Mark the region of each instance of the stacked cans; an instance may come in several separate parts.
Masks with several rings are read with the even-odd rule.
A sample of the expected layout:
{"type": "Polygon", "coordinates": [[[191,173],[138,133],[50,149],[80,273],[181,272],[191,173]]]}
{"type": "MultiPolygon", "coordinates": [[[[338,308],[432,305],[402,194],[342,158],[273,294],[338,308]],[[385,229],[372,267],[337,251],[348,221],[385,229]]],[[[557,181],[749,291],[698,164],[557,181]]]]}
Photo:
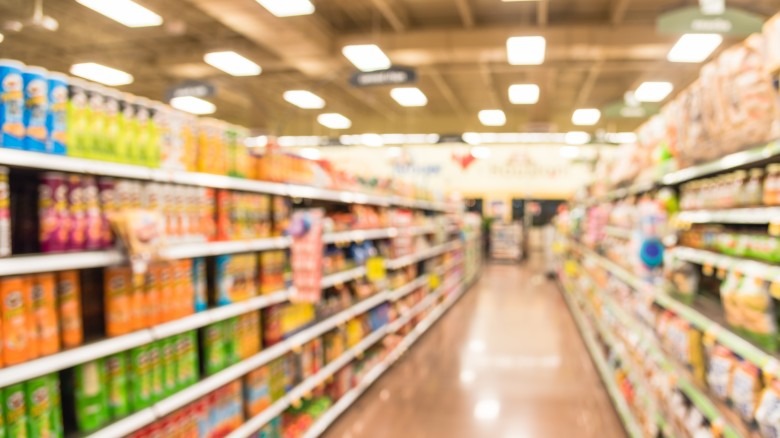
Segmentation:
{"type": "Polygon", "coordinates": [[[19,62],[10,60],[0,60],[0,147],[61,154],[66,153],[66,116],[68,97],[67,87],[68,77],[62,74],[49,72],[43,68],[27,66],[19,62]]]}

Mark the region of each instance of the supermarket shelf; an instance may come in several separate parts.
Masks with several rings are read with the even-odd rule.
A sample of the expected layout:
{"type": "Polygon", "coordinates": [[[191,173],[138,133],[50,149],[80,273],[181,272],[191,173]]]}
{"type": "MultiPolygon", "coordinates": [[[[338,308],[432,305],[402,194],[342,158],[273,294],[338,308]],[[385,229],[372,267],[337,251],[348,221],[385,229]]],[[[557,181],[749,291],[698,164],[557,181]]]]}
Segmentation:
{"type": "Polygon", "coordinates": [[[117,265],[126,261],[124,256],[118,249],[108,251],[96,251],[65,253],[30,255],[23,255],[4,258],[0,258],[0,276],[21,275],[77,269],[87,269],[117,265]]]}
{"type": "Polygon", "coordinates": [[[283,249],[290,247],[292,240],[288,237],[277,237],[235,241],[213,242],[206,242],[174,245],[161,251],[161,257],[165,259],[179,259],[220,255],[247,252],[264,251],[268,250],[283,249]]]}
{"type": "Polygon", "coordinates": [[[328,364],[315,374],[305,380],[294,388],[283,397],[275,402],[261,413],[245,422],[242,426],[227,436],[231,438],[249,437],[297,401],[304,397],[314,389],[373,345],[380,341],[386,335],[387,325],[373,332],[355,346],[328,364]]]}
{"type": "Polygon", "coordinates": [[[398,230],[395,228],[387,228],[383,229],[363,230],[356,230],[332,233],[324,234],[323,239],[324,243],[329,243],[358,241],[384,239],[391,238],[398,235],[398,230]]]}
{"type": "Polygon", "coordinates": [[[286,301],[289,297],[289,291],[280,291],[275,293],[254,298],[245,302],[203,311],[172,322],[162,324],[151,328],[120,336],[110,338],[16,365],[10,366],[0,369],[0,387],[5,387],[69,368],[84,363],[144,345],[148,344],[154,341],[209,325],[219,321],[278,303],[286,301]]]}
{"type": "Polygon", "coordinates": [[[321,287],[324,289],[356,279],[360,278],[366,275],[366,267],[357,267],[355,268],[325,276],[322,279],[321,287]]]}
{"type": "Polygon", "coordinates": [[[780,141],[774,141],[764,146],[728,155],[718,160],[696,166],[691,167],[667,174],[660,181],[666,185],[673,185],[719,172],[731,170],[736,168],[754,163],[758,163],[769,158],[780,154],[780,141]]]}
{"type": "Polygon", "coordinates": [[[743,208],[712,210],[703,210],[683,211],[678,214],[677,219],[682,222],[693,224],[719,223],[724,224],[768,224],[780,218],[780,207],[759,207],[755,208],[743,208]]]}
{"type": "Polygon", "coordinates": [[[389,301],[396,301],[402,298],[417,289],[428,284],[429,278],[428,274],[423,274],[414,280],[396,289],[391,291],[388,298],[389,301]]]}
{"type": "Polygon", "coordinates": [[[576,303],[572,302],[569,290],[564,290],[563,295],[573,316],[592,359],[596,367],[618,413],[629,435],[633,438],[643,438],[643,433],[636,419],[631,412],[624,397],[622,396],[612,375],[613,374],[608,364],[602,354],[595,337],[594,331],[581,313],[576,303]]]}
{"type": "Polygon", "coordinates": [[[578,249],[587,257],[595,262],[633,288],[651,293],[658,305],[673,312],[690,323],[720,344],[725,346],[735,353],[756,365],[770,374],[780,377],[780,361],[770,354],[762,350],[701,313],[695,309],[678,301],[666,293],[662,288],[649,284],[620,266],[584,247],[577,244],[578,249]]]}
{"type": "Polygon", "coordinates": [[[428,258],[434,257],[448,251],[455,249],[459,245],[459,241],[453,241],[448,243],[442,244],[423,251],[419,253],[388,260],[387,263],[387,268],[393,270],[402,268],[428,258]]]}
{"type": "Polygon", "coordinates": [[[423,321],[416,326],[383,362],[376,366],[359,382],[357,386],[346,393],[323,415],[309,428],[303,436],[305,438],[316,438],[322,435],[333,422],[342,414],[386,371],[402,356],[404,352],[442,316],[457,300],[466,291],[462,285],[458,292],[438,307],[423,321]]]}
{"type": "Polygon", "coordinates": [[[717,268],[721,268],[731,270],[736,270],[744,274],[760,276],[767,279],[777,278],[780,274],[780,267],[757,261],[730,256],[708,251],[685,247],[676,247],[669,251],[669,255],[676,259],[704,265],[710,265],[717,268]]]}
{"type": "Polygon", "coordinates": [[[614,226],[606,226],[604,230],[606,235],[609,236],[624,239],[630,239],[632,235],[632,231],[630,229],[614,226]]]}
{"type": "Polygon", "coordinates": [[[211,174],[161,169],[102,161],[8,149],[3,149],[0,159],[0,165],[36,169],[153,181],[269,194],[336,202],[367,204],[382,206],[396,205],[405,207],[435,211],[447,211],[450,207],[445,203],[408,199],[395,196],[380,196],[348,191],[332,190],[306,186],[250,180],[211,174]]]}
{"type": "Polygon", "coordinates": [[[274,345],[243,361],[229,367],[157,403],[150,408],[155,415],[151,418],[146,410],[141,411],[108,426],[90,435],[89,438],[121,438],[195,401],[257,368],[273,360],[311,340],[382,303],[387,300],[388,292],[384,291],[314,325],[279,343],[274,345]]]}

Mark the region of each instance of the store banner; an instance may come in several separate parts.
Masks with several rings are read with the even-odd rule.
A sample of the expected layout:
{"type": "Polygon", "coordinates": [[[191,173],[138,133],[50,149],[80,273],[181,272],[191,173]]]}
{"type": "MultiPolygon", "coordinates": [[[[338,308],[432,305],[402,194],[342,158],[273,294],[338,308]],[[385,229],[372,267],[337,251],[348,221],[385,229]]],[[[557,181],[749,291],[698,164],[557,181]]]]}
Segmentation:
{"type": "Polygon", "coordinates": [[[323,224],[324,212],[318,209],[294,211],[290,227],[290,233],[292,237],[291,254],[291,261],[293,290],[291,294],[291,302],[296,303],[316,303],[320,301],[322,293],[323,242],[323,224]]]}

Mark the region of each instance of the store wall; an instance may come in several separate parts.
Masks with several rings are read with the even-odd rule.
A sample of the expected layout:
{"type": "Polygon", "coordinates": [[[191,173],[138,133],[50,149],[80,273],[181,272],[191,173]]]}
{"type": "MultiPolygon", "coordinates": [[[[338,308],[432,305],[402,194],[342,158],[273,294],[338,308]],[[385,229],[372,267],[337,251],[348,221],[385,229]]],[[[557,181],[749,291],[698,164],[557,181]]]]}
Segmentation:
{"type": "MultiPolygon", "coordinates": [[[[511,198],[566,199],[592,179],[592,168],[590,163],[580,159],[562,158],[560,145],[547,145],[489,146],[490,156],[485,158],[474,158],[470,153],[471,147],[461,144],[447,145],[429,145],[373,148],[365,147],[328,147],[320,148],[323,158],[332,161],[336,167],[359,175],[404,178],[442,192],[458,192],[465,198],[484,198],[485,209],[497,202],[506,202],[505,209],[511,213],[511,198]]],[[[581,148],[581,156],[595,157],[598,153],[610,153],[611,147],[586,146],[581,148]]]]}

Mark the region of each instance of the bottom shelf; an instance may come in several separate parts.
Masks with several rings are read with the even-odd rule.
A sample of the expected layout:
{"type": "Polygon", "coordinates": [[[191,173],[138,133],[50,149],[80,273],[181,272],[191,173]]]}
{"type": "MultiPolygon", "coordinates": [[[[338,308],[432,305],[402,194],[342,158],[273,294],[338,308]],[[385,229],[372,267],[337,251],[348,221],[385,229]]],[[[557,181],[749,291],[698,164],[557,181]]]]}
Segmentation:
{"type": "Polygon", "coordinates": [[[612,377],[609,365],[603,356],[595,338],[595,332],[580,312],[579,308],[569,295],[570,293],[561,280],[562,290],[562,294],[578,327],[587,348],[603,382],[612,401],[629,435],[633,438],[641,438],[643,435],[640,427],[630,410],[616,383],[612,377]]]}

